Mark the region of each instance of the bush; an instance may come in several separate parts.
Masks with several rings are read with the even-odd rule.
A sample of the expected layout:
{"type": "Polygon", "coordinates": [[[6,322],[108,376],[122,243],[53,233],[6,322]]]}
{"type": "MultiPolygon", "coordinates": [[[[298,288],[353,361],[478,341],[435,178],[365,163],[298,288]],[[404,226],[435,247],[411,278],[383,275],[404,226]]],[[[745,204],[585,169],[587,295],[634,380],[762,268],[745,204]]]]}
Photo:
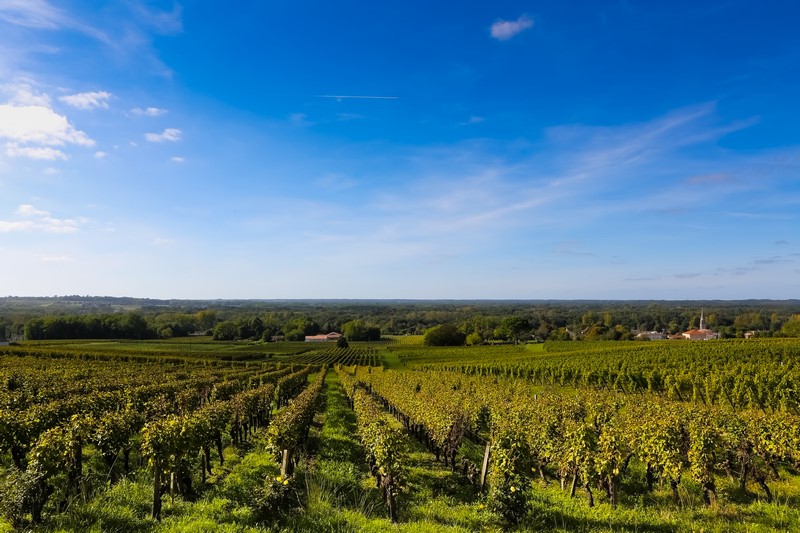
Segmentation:
{"type": "Polygon", "coordinates": [[[460,331],[454,326],[450,324],[443,324],[445,325],[436,326],[425,331],[423,339],[423,344],[430,346],[460,346],[464,345],[466,339],[466,335],[460,331]]]}

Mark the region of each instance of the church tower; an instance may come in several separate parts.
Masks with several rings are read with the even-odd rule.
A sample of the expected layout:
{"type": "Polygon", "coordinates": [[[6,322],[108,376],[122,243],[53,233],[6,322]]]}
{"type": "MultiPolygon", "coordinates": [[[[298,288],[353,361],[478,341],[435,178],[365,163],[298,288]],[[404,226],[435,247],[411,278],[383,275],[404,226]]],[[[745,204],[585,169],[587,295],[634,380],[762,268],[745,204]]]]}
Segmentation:
{"type": "Polygon", "coordinates": [[[706,329],[706,325],[705,324],[703,311],[701,308],[701,313],[699,326],[699,330],[701,330],[701,331],[706,329]]]}

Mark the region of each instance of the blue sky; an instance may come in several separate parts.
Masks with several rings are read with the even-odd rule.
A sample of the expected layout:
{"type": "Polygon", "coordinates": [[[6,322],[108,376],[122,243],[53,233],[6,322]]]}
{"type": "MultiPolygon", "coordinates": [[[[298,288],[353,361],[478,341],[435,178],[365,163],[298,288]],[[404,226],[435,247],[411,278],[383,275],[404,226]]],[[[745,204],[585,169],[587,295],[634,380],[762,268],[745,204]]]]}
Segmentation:
{"type": "Polygon", "coordinates": [[[800,297],[800,35],[800,4],[789,1],[642,1],[436,2],[239,2],[234,7],[217,2],[0,0],[0,295],[87,294],[171,298],[504,298],[723,299],[800,297]]]}

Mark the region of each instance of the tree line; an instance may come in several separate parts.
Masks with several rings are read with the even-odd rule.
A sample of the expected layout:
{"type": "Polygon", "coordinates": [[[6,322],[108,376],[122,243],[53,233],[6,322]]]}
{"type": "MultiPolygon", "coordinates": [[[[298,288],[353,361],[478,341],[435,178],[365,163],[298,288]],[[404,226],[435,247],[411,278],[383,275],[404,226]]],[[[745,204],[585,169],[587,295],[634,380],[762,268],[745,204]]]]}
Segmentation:
{"type": "Polygon", "coordinates": [[[699,327],[701,309],[708,327],[720,333],[723,338],[742,337],[746,332],[755,331],[758,336],[800,336],[800,301],[682,302],[611,302],[589,301],[537,302],[406,302],[400,301],[370,302],[241,302],[237,305],[227,302],[196,302],[195,308],[185,305],[143,306],[132,311],[88,312],[83,307],[55,306],[58,313],[42,314],[39,307],[26,307],[18,302],[11,308],[0,298],[0,338],[53,339],[88,338],[165,338],[186,336],[193,333],[203,333],[221,340],[270,340],[274,337],[301,341],[307,335],[339,331],[350,340],[374,340],[382,335],[422,334],[434,327],[450,323],[465,335],[465,343],[472,344],[495,341],[516,342],[526,340],[629,340],[637,330],[676,333],[699,327]]]}

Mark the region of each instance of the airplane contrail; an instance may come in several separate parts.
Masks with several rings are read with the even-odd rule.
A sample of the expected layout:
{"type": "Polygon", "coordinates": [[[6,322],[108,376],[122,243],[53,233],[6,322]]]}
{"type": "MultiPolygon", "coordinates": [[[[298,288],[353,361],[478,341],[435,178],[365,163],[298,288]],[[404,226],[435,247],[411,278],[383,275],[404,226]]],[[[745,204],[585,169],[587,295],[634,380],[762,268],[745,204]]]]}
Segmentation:
{"type": "Polygon", "coordinates": [[[357,95],[317,95],[317,97],[322,98],[331,98],[339,100],[348,99],[382,99],[389,100],[400,99],[396,96],[379,96],[357,95]]]}

